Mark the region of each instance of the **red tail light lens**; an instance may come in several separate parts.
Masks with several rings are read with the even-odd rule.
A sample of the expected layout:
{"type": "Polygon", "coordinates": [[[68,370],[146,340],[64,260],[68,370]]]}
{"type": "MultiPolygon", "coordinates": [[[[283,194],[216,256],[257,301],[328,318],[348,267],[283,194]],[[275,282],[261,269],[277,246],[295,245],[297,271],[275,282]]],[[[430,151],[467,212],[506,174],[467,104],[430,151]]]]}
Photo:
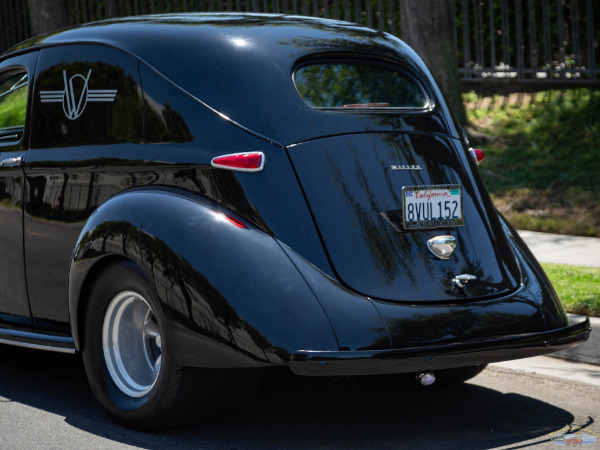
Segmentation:
{"type": "Polygon", "coordinates": [[[485,156],[483,151],[479,149],[477,149],[471,148],[470,151],[473,156],[475,160],[478,164],[483,160],[485,156]]]}
{"type": "Polygon", "coordinates": [[[240,171],[253,172],[261,171],[264,167],[265,159],[263,152],[250,152],[248,153],[238,153],[219,156],[212,159],[211,164],[214,167],[240,171]]]}
{"type": "Polygon", "coordinates": [[[247,226],[243,222],[228,215],[224,214],[220,212],[215,212],[215,213],[219,219],[219,220],[226,221],[234,225],[239,228],[247,228],[247,226]]]}

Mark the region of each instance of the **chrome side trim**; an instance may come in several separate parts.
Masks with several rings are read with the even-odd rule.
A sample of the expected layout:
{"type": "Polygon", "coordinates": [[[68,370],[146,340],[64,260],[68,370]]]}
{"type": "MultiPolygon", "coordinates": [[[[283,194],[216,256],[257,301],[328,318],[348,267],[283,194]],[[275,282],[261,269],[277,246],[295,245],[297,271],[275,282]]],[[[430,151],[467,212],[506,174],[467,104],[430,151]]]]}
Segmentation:
{"type": "Polygon", "coordinates": [[[76,353],[74,342],[72,337],[50,335],[32,332],[9,329],[0,329],[0,344],[4,344],[21,347],[45,350],[72,354],[76,353]]]}
{"type": "Polygon", "coordinates": [[[31,343],[18,341],[14,341],[0,338],[0,344],[5,344],[14,346],[18,347],[38,349],[70,354],[75,354],[76,350],[73,348],[56,347],[52,346],[31,343]]]}

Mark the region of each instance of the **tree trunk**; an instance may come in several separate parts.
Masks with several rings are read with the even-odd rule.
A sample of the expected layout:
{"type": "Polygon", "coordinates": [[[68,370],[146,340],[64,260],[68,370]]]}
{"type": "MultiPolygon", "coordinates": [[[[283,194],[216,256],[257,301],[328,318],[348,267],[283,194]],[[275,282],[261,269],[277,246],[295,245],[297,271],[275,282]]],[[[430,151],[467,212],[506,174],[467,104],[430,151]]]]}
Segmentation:
{"type": "Polygon", "coordinates": [[[424,60],[429,67],[437,81],[440,88],[459,122],[464,125],[467,121],[461,94],[461,88],[455,51],[452,17],[456,13],[451,10],[451,3],[447,0],[403,0],[399,1],[400,9],[400,26],[402,39],[414,49],[424,60]]]}
{"type": "Polygon", "coordinates": [[[71,25],[66,0],[28,0],[31,27],[33,36],[64,28],[71,25]]]}

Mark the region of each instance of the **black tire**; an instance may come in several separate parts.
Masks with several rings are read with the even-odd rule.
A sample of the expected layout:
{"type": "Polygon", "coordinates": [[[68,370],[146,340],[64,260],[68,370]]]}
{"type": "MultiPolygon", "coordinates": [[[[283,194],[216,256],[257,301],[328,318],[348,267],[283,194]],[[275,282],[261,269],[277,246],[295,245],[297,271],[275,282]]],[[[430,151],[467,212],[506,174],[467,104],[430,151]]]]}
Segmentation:
{"type": "Polygon", "coordinates": [[[167,351],[168,345],[164,340],[165,322],[154,289],[144,273],[130,261],[119,261],[105,268],[95,280],[91,290],[85,321],[83,351],[83,360],[89,384],[94,395],[112,419],[126,427],[149,431],[188,425],[212,419],[227,411],[232,401],[259,385],[258,373],[250,370],[251,376],[238,370],[199,369],[179,366],[170,359],[167,351]],[[111,341],[104,329],[119,333],[123,330],[136,336],[149,322],[155,331],[153,320],[157,324],[160,342],[148,337],[146,331],[142,331],[142,345],[127,345],[111,341]],[[140,321],[133,320],[134,314],[127,314],[128,308],[145,308],[143,300],[150,309],[149,320],[140,327],[140,321]],[[139,361],[135,357],[146,358],[148,367],[130,361],[139,361]],[[124,312],[115,321],[115,310],[120,306],[124,312]],[[134,374],[131,379],[143,382],[139,384],[127,383],[129,374],[134,374]],[[156,368],[159,357],[158,369],[153,372],[149,367],[156,368]],[[152,378],[138,376],[139,372],[152,378]],[[130,369],[140,367],[141,371],[130,369]],[[118,352],[114,348],[124,350],[118,352]]]}

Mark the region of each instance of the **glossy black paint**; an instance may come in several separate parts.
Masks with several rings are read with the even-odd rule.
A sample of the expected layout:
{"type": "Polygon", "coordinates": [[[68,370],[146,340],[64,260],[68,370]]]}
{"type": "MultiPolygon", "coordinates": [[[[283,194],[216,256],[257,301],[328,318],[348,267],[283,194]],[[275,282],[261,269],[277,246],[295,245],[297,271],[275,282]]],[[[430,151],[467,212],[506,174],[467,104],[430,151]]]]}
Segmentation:
{"type": "Polygon", "coordinates": [[[589,318],[585,321],[571,326],[565,329],[555,330],[527,335],[477,341],[460,342],[442,346],[407,347],[400,350],[392,350],[345,352],[317,352],[303,351],[295,353],[290,360],[290,368],[296,375],[311,376],[343,376],[352,375],[356,376],[369,375],[375,372],[381,374],[392,374],[462,367],[546,354],[568,348],[589,337],[590,329],[589,318]]]}
{"type": "Polygon", "coordinates": [[[9,51],[16,51],[42,45],[88,42],[98,42],[131,52],[208,106],[250,131],[282,145],[288,145],[321,136],[360,131],[422,130],[443,132],[458,137],[459,133],[430,73],[416,53],[396,37],[370,28],[337,21],[305,17],[291,19],[281,15],[214,14],[188,14],[118,19],[89,25],[31,40],[9,51]],[[306,60],[319,57],[330,58],[336,55],[387,60],[408,68],[413,75],[420,79],[437,107],[425,114],[333,114],[316,111],[301,101],[290,79],[295,67],[306,60]]]}
{"type": "Polygon", "coordinates": [[[450,280],[457,274],[468,273],[478,277],[459,295],[466,299],[506,294],[516,289],[520,281],[518,268],[495,215],[487,215],[485,211],[493,208],[489,197],[481,195],[469,164],[471,157],[458,140],[440,134],[404,132],[336,136],[312,141],[290,147],[289,152],[335,270],[343,282],[362,294],[380,299],[417,302],[457,300],[450,280]],[[380,212],[402,211],[402,186],[459,185],[463,187],[463,212],[466,226],[410,231],[397,230],[385,220],[380,212]],[[459,249],[449,261],[441,261],[425,249],[427,240],[440,235],[451,235],[457,238],[459,249]],[[401,163],[418,166],[420,170],[391,170],[392,165],[401,163]]]}
{"type": "MultiPolygon", "coordinates": [[[[399,349],[417,348],[443,355],[445,346],[458,345],[464,352],[444,356],[444,368],[504,359],[500,342],[512,342],[515,335],[525,335],[526,351],[509,350],[511,357],[546,353],[545,337],[573,335],[561,305],[543,271],[511,228],[496,213],[452,117],[428,71],[417,55],[398,39],[368,28],[328,20],[259,15],[219,14],[131,18],[92,24],[28,41],[4,55],[0,67],[19,64],[30,72],[29,105],[25,132],[21,142],[1,145],[3,159],[20,154],[26,162],[22,167],[0,168],[5,200],[0,210],[2,238],[17,246],[16,261],[2,260],[15,292],[0,297],[0,339],[47,342],[69,349],[83,349],[82,327],[89,287],[96,274],[117,257],[134,261],[154,284],[166,324],[170,355],[181,365],[221,368],[286,364],[312,352],[363,360],[366,352],[396,352],[393,364],[361,369],[361,373],[387,373],[400,367],[399,349]],[[422,83],[433,105],[426,111],[323,111],[310,108],[298,96],[292,81],[294,69],[309,60],[348,57],[373,60],[401,66],[422,83]],[[459,184],[463,187],[465,225],[446,229],[403,232],[395,230],[379,213],[403,208],[398,195],[404,185],[459,184]],[[255,173],[234,172],[209,166],[215,156],[250,151],[265,153],[265,170],[255,173]],[[43,101],[43,93],[60,91],[72,80],[77,99],[85,90],[117,92],[113,100],[65,108],[64,103],[43,101]],[[456,255],[448,261],[437,260],[424,246],[428,238],[449,233],[460,241],[456,255]],[[475,273],[479,280],[458,293],[449,280],[460,273],[475,273]],[[423,171],[390,173],[392,164],[419,164],[423,171]],[[241,229],[226,219],[227,215],[245,224],[241,229]]],[[[581,328],[565,345],[574,345],[588,336],[581,328]]],[[[419,358],[405,362],[410,371],[421,368],[419,358]]],[[[353,362],[334,374],[354,374],[353,362]]]]}
{"type": "MultiPolygon", "coordinates": [[[[457,299],[453,301],[418,303],[406,302],[402,303],[373,299],[359,295],[326,276],[288,249],[287,253],[312,288],[327,313],[337,336],[340,350],[355,351],[392,349],[447,345],[452,343],[471,341],[476,342],[502,336],[524,335],[551,330],[564,330],[569,323],[557,297],[539,265],[531,255],[515,233],[506,223],[501,223],[506,230],[508,241],[523,268],[523,284],[511,295],[475,301],[457,299]]],[[[456,368],[466,362],[456,358],[456,368]]]]}
{"type": "Polygon", "coordinates": [[[288,360],[289,349],[307,346],[311,348],[336,348],[333,332],[321,307],[278,243],[267,234],[249,223],[242,229],[224,219],[223,214],[234,216],[231,211],[190,194],[185,195],[176,190],[148,188],[117,195],[99,207],[86,224],[76,248],[74,263],[71,268],[71,310],[74,324],[78,324],[83,312],[76,301],[85,282],[87,269],[107,257],[119,255],[135,261],[153,280],[162,303],[162,313],[174,326],[166,331],[166,340],[171,346],[167,351],[179,364],[207,367],[249,365],[253,360],[279,364],[288,360]],[[256,255],[260,255],[265,264],[256,264],[256,255]]]}
{"type": "MultiPolygon", "coordinates": [[[[24,195],[24,172],[18,163],[5,163],[0,166],[0,248],[2,252],[0,259],[0,320],[3,328],[14,330],[32,331],[31,313],[27,298],[27,288],[25,276],[25,266],[23,252],[23,220],[22,203],[24,195]]],[[[0,62],[0,71],[25,70],[31,78],[35,72],[35,66],[37,59],[37,51],[14,57],[0,62]]],[[[0,141],[0,161],[24,157],[27,151],[26,143],[29,136],[29,129],[26,128],[21,139],[17,142],[0,141]]]]}

